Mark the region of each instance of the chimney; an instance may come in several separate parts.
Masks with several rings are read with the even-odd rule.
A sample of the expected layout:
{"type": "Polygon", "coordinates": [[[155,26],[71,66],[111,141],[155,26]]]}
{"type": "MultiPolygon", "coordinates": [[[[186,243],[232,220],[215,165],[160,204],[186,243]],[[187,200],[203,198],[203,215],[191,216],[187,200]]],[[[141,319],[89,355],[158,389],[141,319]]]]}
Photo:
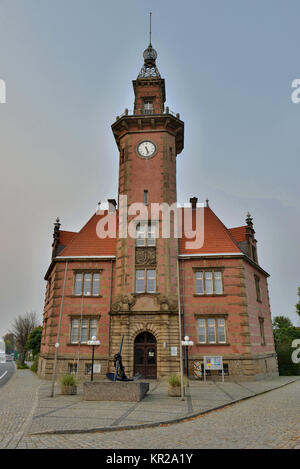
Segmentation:
{"type": "Polygon", "coordinates": [[[115,212],[116,210],[117,203],[115,199],[108,199],[108,206],[109,204],[108,212],[111,213],[115,212]]]}
{"type": "Polygon", "coordinates": [[[193,210],[195,210],[197,205],[198,199],[197,197],[192,197],[194,198],[190,198],[190,202],[193,210]]]}

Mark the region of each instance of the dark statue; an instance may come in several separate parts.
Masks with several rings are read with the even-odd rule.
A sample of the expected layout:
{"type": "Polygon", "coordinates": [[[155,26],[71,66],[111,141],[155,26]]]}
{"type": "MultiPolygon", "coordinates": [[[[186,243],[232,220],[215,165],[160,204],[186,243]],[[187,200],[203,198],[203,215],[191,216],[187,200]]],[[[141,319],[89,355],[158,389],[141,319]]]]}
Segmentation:
{"type": "Polygon", "coordinates": [[[138,380],[141,376],[141,375],[142,374],[138,373],[132,378],[128,378],[125,373],[125,367],[123,366],[121,353],[122,353],[123,342],[124,340],[124,336],[123,334],[121,341],[119,352],[115,354],[114,359],[114,361],[115,373],[107,373],[106,376],[110,381],[134,381],[138,380]]]}

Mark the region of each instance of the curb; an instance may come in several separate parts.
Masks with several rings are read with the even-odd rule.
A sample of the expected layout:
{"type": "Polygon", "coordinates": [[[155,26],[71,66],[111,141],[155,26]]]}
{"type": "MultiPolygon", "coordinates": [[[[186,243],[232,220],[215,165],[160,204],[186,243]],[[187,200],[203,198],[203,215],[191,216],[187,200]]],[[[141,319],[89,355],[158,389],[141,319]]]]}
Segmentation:
{"type": "Polygon", "coordinates": [[[101,427],[86,429],[82,429],[78,430],[74,429],[70,430],[58,430],[48,431],[42,432],[30,433],[30,436],[49,435],[70,434],[93,433],[100,433],[117,431],[134,430],[158,427],[161,426],[168,426],[174,424],[181,423],[192,420],[196,418],[210,413],[214,411],[219,410],[231,406],[235,404],[267,393],[281,388],[300,380],[300,378],[295,378],[275,388],[274,388],[259,392],[249,396],[244,397],[239,399],[233,400],[221,405],[204,411],[188,414],[185,415],[185,416],[174,419],[169,420],[150,423],[119,426],[101,427]]]}

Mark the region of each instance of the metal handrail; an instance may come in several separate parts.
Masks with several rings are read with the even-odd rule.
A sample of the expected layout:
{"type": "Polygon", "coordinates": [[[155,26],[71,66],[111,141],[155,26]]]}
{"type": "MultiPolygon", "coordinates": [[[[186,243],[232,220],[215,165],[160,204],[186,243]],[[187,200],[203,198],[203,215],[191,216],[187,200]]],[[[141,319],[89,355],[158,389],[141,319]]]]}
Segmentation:
{"type": "Polygon", "coordinates": [[[118,120],[123,117],[126,116],[135,116],[133,115],[139,116],[139,115],[143,116],[148,115],[146,116],[153,115],[158,115],[169,114],[173,116],[178,119],[180,119],[180,114],[178,113],[176,113],[170,110],[169,107],[166,107],[164,112],[162,113],[158,113],[152,112],[149,110],[141,109],[140,108],[139,113],[136,113],[132,110],[125,109],[125,110],[121,115],[116,117],[116,120],[118,120]]]}

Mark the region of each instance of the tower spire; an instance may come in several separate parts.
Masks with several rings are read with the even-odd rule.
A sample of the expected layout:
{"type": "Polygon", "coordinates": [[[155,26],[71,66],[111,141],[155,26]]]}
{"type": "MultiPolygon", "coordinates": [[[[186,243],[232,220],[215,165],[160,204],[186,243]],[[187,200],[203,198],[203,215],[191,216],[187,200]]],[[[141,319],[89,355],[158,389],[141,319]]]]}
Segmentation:
{"type": "Polygon", "coordinates": [[[152,42],[152,12],[149,13],[150,19],[150,25],[149,40],[149,47],[152,47],[151,40],[152,42]]]}
{"type": "Polygon", "coordinates": [[[148,48],[144,51],[143,55],[144,59],[144,64],[138,76],[138,78],[160,78],[160,74],[158,69],[156,66],[156,62],[157,54],[156,50],[152,47],[152,12],[149,13],[150,17],[149,42],[148,48]]]}

